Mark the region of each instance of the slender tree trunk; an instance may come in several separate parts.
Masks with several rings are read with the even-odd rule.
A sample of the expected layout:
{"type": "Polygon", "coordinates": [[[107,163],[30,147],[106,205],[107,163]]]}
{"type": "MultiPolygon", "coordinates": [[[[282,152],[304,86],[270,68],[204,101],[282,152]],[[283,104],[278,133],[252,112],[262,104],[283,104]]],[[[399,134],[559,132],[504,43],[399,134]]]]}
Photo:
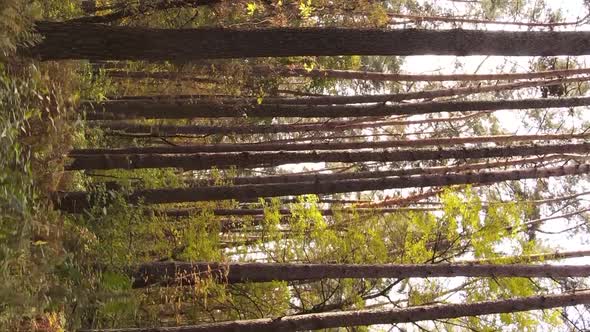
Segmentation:
{"type": "MultiPolygon", "coordinates": [[[[571,200],[581,196],[589,195],[590,191],[586,191],[588,192],[583,192],[565,196],[561,196],[545,199],[536,200],[532,200],[514,201],[515,200],[505,201],[500,200],[498,201],[482,201],[483,205],[481,206],[484,208],[495,205],[515,202],[521,204],[539,205],[546,204],[551,204],[571,200]]],[[[442,204],[439,202],[418,202],[414,204],[420,205],[439,206],[442,204]]],[[[359,207],[365,207],[364,203],[365,204],[371,204],[372,202],[363,201],[365,202],[359,202],[354,206],[359,207]]],[[[542,159],[538,161],[543,161],[542,159]]]]}
{"type": "MultiPolygon", "coordinates": [[[[466,173],[439,175],[428,175],[409,177],[396,177],[315,182],[230,186],[206,187],[167,189],[155,189],[139,190],[126,197],[128,201],[135,203],[141,201],[145,204],[154,204],[222,200],[228,199],[245,200],[261,197],[270,197],[309,194],[328,194],[402,188],[444,186],[463,184],[486,184],[514,180],[585,174],[590,173],[590,164],[579,164],[570,166],[542,168],[513,169],[502,171],[495,171],[475,173],[466,173]]],[[[64,210],[76,212],[89,207],[91,203],[89,194],[85,192],[57,192],[54,196],[55,205],[64,210]]]]}
{"type": "MultiPolygon", "coordinates": [[[[113,101],[117,100],[121,101],[126,100],[181,100],[185,99],[190,100],[196,100],[210,102],[215,102],[221,100],[238,100],[237,96],[225,94],[151,94],[149,95],[138,95],[108,96],[107,99],[113,101]]],[[[121,76],[125,73],[125,71],[121,71],[121,76]]],[[[256,98],[255,97],[248,97],[242,97],[245,98],[256,98]]]]}
{"type": "Polygon", "coordinates": [[[254,151],[295,151],[373,149],[403,147],[447,146],[456,144],[509,143],[528,141],[541,141],[562,140],[581,139],[590,137],[590,133],[582,133],[580,134],[551,134],[529,135],[505,135],[483,136],[436,138],[428,139],[402,140],[357,142],[312,143],[300,144],[260,143],[232,144],[213,144],[182,146],[133,147],[129,148],[111,149],[104,148],[100,149],[75,149],[70,152],[70,156],[94,155],[107,154],[111,155],[116,154],[176,154],[205,152],[210,153],[254,151]]]}
{"type": "MultiPolygon", "coordinates": [[[[155,72],[137,71],[133,72],[127,71],[107,71],[106,76],[117,79],[128,79],[143,80],[147,79],[160,80],[176,80],[175,77],[179,77],[183,73],[167,72],[155,72]]],[[[190,79],[183,79],[184,81],[188,81],[198,83],[205,83],[218,84],[223,83],[221,80],[209,77],[205,77],[191,76],[190,79]]],[[[138,96],[141,97],[148,97],[146,96],[138,96]]]]}
{"type": "Polygon", "coordinates": [[[503,21],[480,19],[474,19],[449,16],[430,16],[414,15],[394,13],[388,12],[387,15],[391,18],[399,18],[408,19],[417,22],[429,21],[434,22],[465,23],[476,24],[499,25],[508,25],[528,27],[549,27],[547,28],[582,24],[584,20],[573,21],[569,22],[550,22],[546,23],[540,22],[525,22],[503,21]]]}
{"type": "MultiPolygon", "coordinates": [[[[440,208],[427,208],[386,208],[368,209],[364,208],[344,209],[319,209],[318,212],[324,216],[332,216],[335,214],[345,214],[349,213],[368,214],[402,213],[405,212],[423,212],[440,210],[440,208]]],[[[263,209],[214,209],[212,211],[214,215],[219,216],[264,216],[265,210],[263,209]]],[[[204,210],[197,208],[186,208],[184,209],[176,209],[154,210],[150,210],[156,215],[164,215],[170,217],[187,217],[200,213],[204,210]]],[[[278,213],[282,215],[291,215],[292,213],[291,209],[286,208],[278,209],[278,213]]]]}
{"type": "MultiPolygon", "coordinates": [[[[396,169],[385,171],[376,171],[354,172],[341,173],[298,175],[289,174],[260,177],[239,177],[231,179],[231,183],[235,185],[258,184],[285,183],[310,182],[322,182],[336,180],[359,179],[378,178],[396,176],[407,176],[429,174],[444,174],[468,171],[489,170],[494,168],[539,163],[554,160],[562,160],[565,158],[561,155],[548,156],[513,160],[464,164],[456,166],[441,166],[418,168],[410,168],[396,169]]],[[[214,185],[207,181],[206,183],[197,183],[197,185],[214,185]]]]}
{"type": "Polygon", "coordinates": [[[121,121],[112,122],[114,121],[94,123],[92,121],[89,126],[95,126],[111,132],[116,132],[110,134],[122,134],[140,137],[176,137],[182,135],[225,135],[227,136],[237,134],[262,134],[308,132],[333,131],[339,131],[357,129],[380,128],[388,126],[403,126],[455,121],[465,121],[480,116],[492,113],[490,112],[482,111],[473,113],[463,116],[430,118],[417,120],[401,120],[367,121],[356,120],[343,121],[319,122],[296,124],[255,125],[227,126],[187,125],[186,126],[170,125],[146,125],[121,121]]]}
{"type": "Polygon", "coordinates": [[[342,162],[351,163],[371,161],[389,162],[452,159],[473,159],[554,154],[559,153],[585,153],[590,152],[590,143],[581,143],[577,144],[564,144],[517,146],[510,146],[483,148],[425,149],[370,151],[342,151],[280,152],[201,153],[176,155],[162,154],[138,154],[126,155],[116,154],[94,155],[82,155],[74,156],[71,163],[65,169],[70,170],[111,169],[133,169],[174,167],[186,170],[195,170],[208,169],[215,167],[222,169],[234,166],[239,168],[256,167],[269,167],[292,163],[315,162],[342,162]]]}
{"type": "MultiPolygon", "coordinates": [[[[400,101],[419,99],[430,99],[443,97],[468,95],[480,93],[497,92],[534,87],[560,85],[575,82],[581,82],[586,81],[590,78],[585,77],[562,78],[551,80],[520,81],[511,83],[486,85],[484,86],[479,85],[464,87],[420,91],[394,94],[374,95],[335,96],[307,97],[300,98],[290,97],[269,97],[261,100],[261,104],[304,105],[338,105],[367,103],[402,102],[400,101]]],[[[174,77],[167,73],[132,72],[130,73],[121,72],[117,77],[126,78],[160,78],[169,76],[174,77]]],[[[214,101],[221,104],[252,105],[258,104],[259,100],[256,98],[220,98],[214,101]]],[[[188,76],[190,81],[209,83],[219,83],[219,80],[207,78],[201,78],[194,76],[188,76]]],[[[204,99],[200,96],[182,96],[182,99],[174,95],[169,98],[177,101],[183,99],[204,99]]],[[[150,96],[145,96],[145,100],[151,100],[150,96]]],[[[133,98],[141,100],[141,96],[133,98]]]]}
{"type": "Polygon", "coordinates": [[[425,81],[429,82],[438,81],[466,81],[507,80],[533,79],[557,77],[566,77],[585,74],[590,74],[590,68],[583,68],[520,73],[482,74],[406,74],[375,72],[345,70],[323,69],[315,69],[309,70],[304,68],[294,67],[275,67],[262,65],[251,68],[253,73],[259,75],[277,75],[285,77],[305,77],[318,78],[341,79],[369,80],[378,81],[407,81],[414,82],[425,81]]]}
{"type": "Polygon", "coordinates": [[[512,264],[517,263],[522,264],[543,261],[556,260],[585,257],[590,256],[590,250],[581,250],[577,251],[560,251],[545,253],[528,255],[518,256],[509,256],[494,258],[470,260],[464,260],[456,261],[456,263],[463,264],[512,264]]]}
{"type": "Polygon", "coordinates": [[[471,101],[428,102],[401,104],[349,105],[322,105],[318,106],[298,105],[228,105],[209,103],[203,103],[192,101],[126,100],[108,101],[99,103],[94,106],[84,105],[83,110],[88,112],[87,119],[92,120],[127,119],[143,118],[156,119],[182,119],[204,117],[216,118],[227,117],[292,117],[313,118],[322,117],[326,118],[337,117],[374,117],[400,115],[412,115],[433,113],[504,110],[520,110],[546,108],[565,108],[590,105],[590,97],[570,97],[568,98],[551,98],[512,100],[471,101]]]}
{"type": "Polygon", "coordinates": [[[417,278],[446,277],[536,277],[547,278],[586,277],[590,276],[590,265],[539,265],[517,264],[386,264],[303,264],[281,263],[228,263],[206,262],[154,262],[141,265],[133,274],[135,288],[157,285],[194,284],[198,279],[211,278],[219,282],[231,283],[285,281],[321,280],[328,278],[342,279],[347,278],[385,278],[394,279],[417,278]]]}
{"type": "Polygon", "coordinates": [[[40,43],[24,52],[44,60],[73,59],[116,60],[168,60],[187,61],[210,58],[279,57],[298,56],[371,55],[455,55],[459,56],[478,55],[528,56],[590,55],[590,32],[498,31],[456,30],[433,30],[401,29],[397,30],[330,28],[274,28],[255,30],[238,30],[218,28],[194,29],[158,29],[61,22],[38,22],[35,29],[44,38],[40,43]]]}
{"type": "MultiPolygon", "coordinates": [[[[573,217],[581,214],[586,212],[590,212],[590,208],[586,208],[570,213],[564,214],[551,216],[549,217],[541,218],[529,221],[523,224],[522,226],[526,228],[530,228],[533,227],[538,226],[547,221],[558,219],[567,218],[573,217]]],[[[510,227],[506,229],[510,231],[511,231],[513,227],[510,227]]]]}
{"type": "Polygon", "coordinates": [[[177,327],[147,328],[129,328],[106,330],[78,330],[82,332],[96,332],[100,331],[111,332],[198,332],[202,331],[213,332],[233,332],[286,331],[309,330],[371,325],[404,323],[484,315],[519,312],[577,305],[590,303],[590,292],[578,292],[561,295],[549,295],[517,298],[505,300],[478,302],[465,304],[451,304],[409,307],[400,309],[380,309],[319,313],[271,318],[223,322],[189,326],[177,327]]]}

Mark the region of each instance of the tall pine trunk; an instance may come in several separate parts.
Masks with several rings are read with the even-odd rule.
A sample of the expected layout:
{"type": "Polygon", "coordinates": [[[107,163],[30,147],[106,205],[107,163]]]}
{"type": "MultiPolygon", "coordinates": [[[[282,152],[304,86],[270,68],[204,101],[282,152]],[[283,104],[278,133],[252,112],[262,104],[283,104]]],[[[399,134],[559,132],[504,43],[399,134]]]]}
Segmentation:
{"type": "Polygon", "coordinates": [[[527,255],[515,256],[505,256],[496,258],[482,259],[467,260],[461,261],[457,261],[457,263],[468,264],[507,264],[520,263],[518,264],[537,262],[542,262],[550,260],[559,260],[564,259],[585,257],[590,256],[590,250],[581,250],[577,251],[559,251],[544,253],[527,255]]]}
{"type": "Polygon", "coordinates": [[[556,265],[496,264],[304,264],[282,263],[228,263],[206,262],[176,262],[157,262],[142,264],[133,274],[134,282],[133,286],[138,288],[156,284],[163,285],[193,284],[200,279],[211,278],[219,282],[231,283],[285,281],[320,280],[328,278],[340,279],[351,278],[385,278],[394,279],[417,278],[446,277],[538,277],[549,278],[586,277],[590,276],[590,265],[556,265]]]}
{"type": "Polygon", "coordinates": [[[482,111],[480,112],[470,112],[470,114],[462,116],[429,118],[416,120],[392,120],[374,121],[361,119],[344,121],[329,121],[294,124],[249,125],[234,125],[220,126],[198,125],[148,125],[133,123],[125,121],[106,121],[97,123],[90,121],[90,126],[102,128],[112,135],[120,135],[144,137],[146,136],[161,137],[175,137],[183,135],[216,135],[253,134],[289,133],[302,132],[317,132],[321,131],[328,132],[339,132],[344,130],[378,128],[389,126],[408,126],[408,125],[463,121],[487,114],[492,112],[482,111]]]}
{"type": "MultiPolygon", "coordinates": [[[[338,142],[297,144],[263,143],[225,144],[210,144],[178,146],[136,147],[112,149],[102,148],[75,149],[70,152],[70,156],[86,155],[115,154],[151,154],[155,153],[166,154],[177,154],[206,152],[210,153],[256,151],[293,151],[326,150],[373,149],[383,148],[406,147],[446,146],[458,144],[507,143],[529,141],[542,141],[580,139],[590,137],[590,132],[580,134],[550,134],[528,135],[504,135],[482,136],[435,138],[408,140],[374,141],[354,142],[338,142]]],[[[133,123],[128,125],[135,126],[133,123]]]]}
{"type": "MultiPolygon", "coordinates": [[[[590,163],[570,166],[539,168],[516,169],[475,173],[466,173],[439,175],[427,175],[407,177],[397,177],[362,179],[341,180],[320,182],[302,182],[296,183],[229,186],[182,188],[170,189],[154,189],[138,190],[124,198],[133,203],[142,202],[146,204],[174,203],[233,199],[245,201],[261,197],[271,197],[310,194],[328,194],[402,188],[442,186],[465,184],[487,184],[513,180],[584,174],[590,173],[590,163]]],[[[88,208],[91,204],[89,192],[56,192],[53,197],[56,206],[64,210],[75,212],[88,208]]]]}
{"type": "Polygon", "coordinates": [[[258,152],[200,153],[186,154],[130,154],[77,155],[72,157],[72,161],[66,168],[67,170],[118,169],[130,169],[174,167],[186,170],[200,170],[214,167],[222,169],[234,166],[239,168],[258,167],[271,167],[285,164],[298,163],[340,162],[351,163],[373,161],[385,162],[454,159],[472,159],[540,155],[560,153],[585,153],[590,152],[590,143],[580,143],[578,144],[565,144],[510,146],[483,148],[423,149],[392,150],[376,151],[353,151],[341,150],[330,151],[258,152]]]}
{"type": "MultiPolygon", "coordinates": [[[[417,208],[365,208],[343,209],[319,209],[318,212],[323,216],[332,216],[336,214],[356,213],[361,214],[380,214],[391,213],[414,212],[423,212],[440,210],[440,208],[419,207],[417,208]]],[[[214,209],[210,212],[217,216],[264,216],[266,210],[262,209],[214,209]]],[[[154,210],[149,212],[155,215],[163,215],[176,218],[188,217],[203,212],[203,209],[193,208],[186,208],[184,209],[176,209],[154,210]]],[[[287,208],[283,208],[276,211],[281,215],[292,215],[292,210],[287,208]]]]}
{"type": "Polygon", "coordinates": [[[156,119],[182,119],[204,117],[214,118],[229,117],[293,117],[314,118],[321,117],[325,118],[336,117],[370,117],[400,115],[412,115],[433,113],[479,111],[506,110],[510,109],[519,110],[547,108],[564,108],[590,105],[590,97],[570,97],[568,98],[551,98],[512,100],[430,102],[401,104],[341,105],[289,105],[273,104],[251,105],[218,104],[209,102],[200,102],[196,100],[119,100],[102,102],[95,105],[84,105],[83,110],[88,112],[87,119],[92,120],[127,119],[143,118],[156,119]]]}
{"type": "Polygon", "coordinates": [[[24,52],[45,60],[73,59],[112,60],[166,60],[187,61],[210,58],[278,57],[299,56],[370,55],[455,55],[460,56],[477,55],[532,56],[584,55],[590,54],[590,32],[502,31],[483,31],[456,29],[452,30],[434,30],[400,29],[396,30],[331,28],[276,28],[249,30],[238,30],[218,28],[190,29],[158,29],[65,22],[37,22],[36,30],[44,38],[40,43],[24,52]]]}
{"type": "MultiPolygon", "coordinates": [[[[255,98],[222,97],[218,98],[212,96],[208,99],[216,103],[225,104],[248,105],[260,103],[265,104],[300,105],[337,105],[367,103],[399,102],[407,100],[422,99],[430,99],[443,97],[469,95],[479,93],[498,92],[533,87],[550,86],[587,81],[589,77],[583,76],[582,77],[566,78],[561,78],[550,80],[544,80],[522,81],[502,84],[482,85],[431,90],[391,94],[369,95],[335,96],[286,97],[270,97],[261,99],[255,98]]],[[[135,72],[129,73],[122,72],[116,77],[127,78],[156,78],[169,76],[173,73],[164,73],[135,72]]],[[[206,100],[205,96],[200,95],[194,96],[187,95],[181,96],[171,95],[167,98],[177,101],[184,99],[202,100],[206,100]]],[[[191,81],[207,83],[211,83],[220,82],[215,79],[191,77],[191,81]]],[[[134,96],[133,99],[143,99],[148,101],[154,99],[148,95],[144,96],[134,96]]],[[[160,99],[165,99],[165,96],[156,96],[160,99]]]]}
{"type": "MultiPolygon", "coordinates": [[[[147,79],[156,80],[173,80],[177,77],[183,73],[167,72],[152,72],[142,71],[138,72],[118,71],[107,71],[106,74],[108,77],[118,79],[126,79],[143,80],[147,79]]],[[[189,79],[184,79],[191,82],[202,83],[219,84],[224,83],[220,80],[215,78],[207,77],[203,77],[193,76],[189,79]]]]}
{"type": "Polygon", "coordinates": [[[590,74],[590,68],[569,69],[545,71],[522,73],[479,74],[408,74],[377,72],[327,69],[309,69],[294,67],[276,67],[260,65],[252,68],[252,73],[259,75],[277,75],[285,77],[301,77],[358,80],[389,81],[405,81],[416,82],[425,81],[429,82],[452,81],[475,81],[498,80],[510,80],[533,79],[557,77],[565,77],[584,74],[590,74]]]}
{"type": "MultiPolygon", "coordinates": [[[[158,329],[149,328],[141,329],[128,328],[110,330],[110,332],[205,332],[230,332],[234,331],[247,332],[272,331],[288,331],[309,330],[372,325],[379,324],[393,324],[474,316],[517,312],[578,305],[583,304],[590,304],[590,292],[578,292],[576,293],[515,298],[506,300],[488,301],[463,304],[451,304],[409,307],[398,309],[381,309],[349,311],[345,311],[288,316],[277,318],[267,318],[251,320],[242,320],[178,327],[169,327],[158,329]]],[[[82,332],[97,332],[101,330],[78,330],[82,332]]]]}
{"type": "MultiPolygon", "coordinates": [[[[310,182],[319,182],[335,180],[360,179],[388,177],[395,176],[404,176],[434,174],[442,174],[491,169],[501,167],[540,163],[547,163],[553,161],[559,161],[564,159],[564,155],[552,155],[546,156],[503,161],[494,161],[477,163],[463,164],[455,166],[442,166],[415,168],[405,168],[382,171],[371,171],[321,174],[287,174],[281,175],[237,177],[229,180],[235,185],[256,184],[285,183],[310,182]]],[[[187,184],[200,186],[207,185],[214,185],[214,181],[209,181],[189,180],[187,184]]]]}

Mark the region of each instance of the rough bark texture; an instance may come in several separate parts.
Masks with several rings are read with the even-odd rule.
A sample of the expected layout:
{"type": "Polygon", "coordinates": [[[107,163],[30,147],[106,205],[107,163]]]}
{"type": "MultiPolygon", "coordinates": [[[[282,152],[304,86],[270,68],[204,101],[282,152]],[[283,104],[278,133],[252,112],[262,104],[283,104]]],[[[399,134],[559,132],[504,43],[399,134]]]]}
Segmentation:
{"type": "Polygon", "coordinates": [[[212,278],[220,282],[232,283],[284,281],[319,280],[330,278],[341,279],[346,278],[389,278],[394,279],[444,277],[543,277],[547,278],[586,277],[590,276],[590,265],[547,265],[511,264],[411,264],[303,264],[281,263],[228,263],[206,262],[154,262],[141,265],[133,274],[134,282],[133,286],[137,288],[151,285],[194,284],[198,278],[212,278]]]}
{"type": "Polygon", "coordinates": [[[79,155],[72,157],[72,162],[65,169],[70,170],[115,169],[133,169],[174,167],[186,170],[200,170],[215,167],[221,169],[235,166],[239,168],[256,167],[268,167],[294,163],[312,162],[342,162],[351,163],[371,161],[389,162],[398,161],[410,161],[452,159],[471,159],[539,155],[562,153],[585,153],[590,152],[590,143],[571,144],[533,145],[481,148],[425,149],[370,151],[337,151],[283,152],[246,152],[175,154],[141,154],[123,155],[119,154],[91,155],[79,155]]]}
{"type": "Polygon", "coordinates": [[[505,31],[449,30],[429,30],[407,29],[391,30],[371,29],[323,28],[276,28],[253,30],[239,30],[215,28],[199,29],[155,29],[78,23],[48,22],[37,22],[36,29],[44,40],[26,52],[43,60],[74,59],[115,60],[167,60],[186,61],[209,58],[225,58],[352,55],[455,55],[460,56],[479,55],[529,56],[590,55],[590,32],[505,31]]]}
{"type": "Polygon", "coordinates": [[[254,151],[292,151],[327,150],[372,149],[402,147],[413,147],[444,146],[469,143],[473,144],[490,143],[507,143],[529,141],[540,141],[581,139],[590,137],[590,132],[580,134],[551,134],[529,135],[505,135],[483,136],[436,138],[426,139],[379,141],[357,142],[339,142],[295,144],[267,143],[221,144],[205,144],[185,146],[132,147],[128,148],[111,149],[103,148],[75,149],[70,152],[69,156],[107,154],[151,154],[155,153],[164,154],[177,154],[206,152],[210,153],[254,151]]]}
{"type": "MultiPolygon", "coordinates": [[[[141,201],[147,204],[172,203],[198,201],[209,201],[230,199],[245,200],[261,197],[270,197],[309,194],[327,194],[401,188],[443,186],[462,184],[484,184],[523,179],[585,174],[590,173],[590,164],[579,164],[570,166],[543,168],[516,169],[500,171],[438,175],[430,175],[407,177],[395,177],[317,182],[307,182],[280,184],[271,184],[191,188],[138,190],[126,198],[130,201],[135,202],[141,201]]],[[[57,207],[69,211],[80,211],[88,207],[90,203],[89,194],[85,192],[56,192],[53,198],[57,207]]]]}
{"type": "Polygon", "coordinates": [[[411,115],[448,112],[488,111],[508,109],[523,110],[530,109],[586,106],[590,105],[590,97],[572,97],[568,98],[551,98],[511,100],[431,102],[400,104],[346,105],[322,106],[265,104],[259,105],[247,105],[241,106],[199,102],[194,100],[127,100],[107,101],[91,106],[86,105],[83,110],[88,112],[87,119],[92,120],[133,119],[139,118],[160,119],[180,119],[204,117],[216,118],[225,117],[296,117],[313,118],[322,117],[326,118],[335,117],[370,117],[400,115],[411,115]]]}
{"type": "Polygon", "coordinates": [[[462,304],[454,304],[408,307],[401,309],[381,309],[350,311],[310,314],[282,317],[274,319],[270,318],[251,320],[235,321],[198,325],[178,327],[144,328],[133,328],[106,330],[83,330],[79,332],[96,332],[100,331],[121,332],[198,332],[202,331],[215,332],[227,332],[290,331],[322,329],[344,327],[402,323],[473,316],[536,310],[577,305],[590,303],[590,292],[580,292],[561,295],[550,295],[518,298],[506,300],[490,301],[462,304]]]}

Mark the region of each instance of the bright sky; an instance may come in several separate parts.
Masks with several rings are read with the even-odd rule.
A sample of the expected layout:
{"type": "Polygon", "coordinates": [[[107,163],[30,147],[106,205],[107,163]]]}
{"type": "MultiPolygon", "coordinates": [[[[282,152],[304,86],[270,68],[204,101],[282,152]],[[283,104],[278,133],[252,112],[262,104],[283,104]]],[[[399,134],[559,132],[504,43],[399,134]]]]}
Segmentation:
{"type": "MultiPolygon", "coordinates": [[[[415,56],[406,58],[402,71],[415,73],[420,72],[427,72],[450,73],[456,72],[471,73],[492,73],[497,72],[498,67],[505,63],[506,57],[491,57],[477,56],[465,57],[460,59],[462,66],[459,70],[455,69],[457,58],[452,56],[415,56]]],[[[540,234],[538,238],[549,246],[559,248],[564,251],[577,250],[590,250],[590,238],[589,234],[567,235],[560,234],[554,235],[540,234]]],[[[567,21],[576,21],[580,15],[585,15],[586,10],[583,5],[583,0],[575,0],[553,1],[549,0],[549,6],[555,10],[560,10],[567,21]]],[[[500,120],[507,131],[522,133],[521,121],[514,121],[514,111],[502,111],[495,114],[500,120]]],[[[512,57],[508,59],[509,64],[506,68],[514,67],[515,71],[524,72],[529,70],[528,64],[531,58],[525,57],[512,57]]],[[[573,223],[569,223],[567,219],[557,219],[545,223],[541,229],[548,231],[558,231],[573,226],[573,223]]],[[[583,257],[563,260],[556,264],[588,264],[588,259],[583,257]]],[[[510,30],[515,28],[506,26],[496,26],[495,29],[502,30],[510,30]]],[[[582,205],[588,207],[587,197],[581,197],[582,205]]],[[[588,190],[586,180],[578,192],[588,190]]],[[[590,30],[590,25],[585,25],[577,30],[590,30]]],[[[590,58],[584,57],[579,61],[585,64],[590,58]]],[[[459,283],[458,279],[453,281],[459,283]]]]}
{"type": "MultiPolygon", "coordinates": [[[[426,73],[430,72],[445,73],[493,73],[498,72],[498,67],[505,64],[505,71],[513,69],[519,72],[525,72],[529,70],[529,62],[532,58],[524,57],[495,57],[475,56],[459,58],[460,68],[456,68],[458,58],[453,56],[412,56],[407,58],[401,72],[414,73],[426,73]]],[[[589,250],[590,236],[583,234],[573,236],[567,235],[541,235],[537,237],[550,246],[564,251],[577,250],[589,250]]],[[[564,0],[560,1],[548,0],[550,7],[555,10],[560,9],[567,22],[578,20],[580,15],[585,15],[586,11],[583,5],[583,0],[564,0]]],[[[520,120],[514,121],[514,111],[502,111],[494,113],[501,121],[504,128],[509,132],[523,133],[520,120]]],[[[281,167],[291,172],[297,172],[305,169],[323,169],[325,165],[321,163],[288,164],[281,167]]],[[[564,219],[551,220],[543,226],[543,230],[553,231],[565,229],[573,225],[564,219]]],[[[587,258],[574,258],[561,261],[555,264],[587,264],[587,258]]],[[[504,30],[514,30],[515,26],[494,26],[493,29],[504,30]]],[[[462,282],[462,278],[447,280],[451,285],[458,285],[462,282]]],[[[579,192],[589,190],[586,180],[582,182],[579,192]]],[[[375,326],[370,330],[387,330],[391,326],[375,326]]],[[[590,30],[590,25],[586,25],[578,30],[590,30]]],[[[462,6],[457,2],[447,2],[453,6],[462,6]]],[[[582,196],[581,198],[584,202],[583,206],[589,206],[582,196]]],[[[438,5],[446,0],[434,1],[438,5]]],[[[590,57],[581,61],[585,64],[590,57]]],[[[385,191],[386,195],[394,191],[385,191]]],[[[505,250],[510,252],[508,245],[505,250]]],[[[466,30],[470,26],[464,26],[466,30]]],[[[546,216],[548,211],[544,211],[545,215],[546,216]]],[[[549,330],[546,326],[544,329],[549,330]]]]}
{"type": "MultiPolygon", "coordinates": [[[[529,70],[530,57],[496,57],[474,56],[457,58],[453,56],[412,56],[406,58],[402,72],[413,73],[427,73],[431,72],[444,73],[493,73],[498,72],[498,67],[505,65],[504,71],[513,69],[519,72],[525,72],[529,70]],[[460,68],[456,68],[456,63],[460,63],[460,68]]],[[[589,249],[590,236],[584,234],[571,238],[565,238],[561,235],[541,235],[544,240],[553,247],[558,247],[564,250],[585,250],[589,249]]],[[[585,9],[583,5],[583,0],[565,0],[563,1],[548,1],[550,7],[554,10],[560,9],[567,22],[578,20],[580,15],[585,15],[585,9]]],[[[515,111],[501,111],[495,113],[506,131],[521,134],[525,133],[520,119],[515,121],[515,111]]],[[[323,169],[325,165],[321,163],[297,164],[285,165],[281,167],[292,172],[297,172],[306,169],[323,169]]],[[[564,229],[573,226],[562,219],[552,221],[541,229],[552,231],[564,229]]],[[[586,263],[583,258],[565,260],[564,263],[571,264],[577,263],[579,264],[586,263]]],[[[490,27],[501,30],[515,30],[514,26],[499,26],[490,27]]],[[[461,7],[461,3],[446,1],[452,6],[461,7]]],[[[584,30],[590,29],[590,24],[580,28],[584,30]]],[[[386,190],[385,195],[391,195],[394,191],[386,190]]],[[[588,188],[581,188],[580,191],[588,190],[588,188]]],[[[467,25],[463,27],[467,29],[471,27],[467,25]]],[[[456,9],[460,12],[460,8],[456,9]]]]}

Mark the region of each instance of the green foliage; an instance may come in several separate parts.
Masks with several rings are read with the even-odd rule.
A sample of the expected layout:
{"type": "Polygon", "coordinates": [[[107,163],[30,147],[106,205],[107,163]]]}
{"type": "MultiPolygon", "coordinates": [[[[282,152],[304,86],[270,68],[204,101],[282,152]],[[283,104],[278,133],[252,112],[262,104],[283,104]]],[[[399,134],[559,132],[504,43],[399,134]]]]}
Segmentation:
{"type": "MultiPolygon", "coordinates": [[[[109,79],[107,71],[84,62],[15,65],[16,72],[0,67],[0,277],[0,325],[13,327],[45,318],[56,331],[81,327],[166,326],[225,320],[276,317],[292,314],[364,308],[368,304],[416,305],[447,302],[460,298],[472,301],[528,296],[557,286],[553,283],[521,278],[470,278],[451,284],[448,279],[405,280],[375,280],[349,279],[294,283],[276,282],[229,285],[201,279],[192,286],[133,289],[128,269],[138,263],[170,260],[193,261],[253,261],[323,263],[439,263],[467,257],[501,263],[501,256],[537,253],[541,246],[522,234],[522,218],[532,214],[531,207],[514,203],[496,203],[491,200],[484,206],[474,189],[449,188],[440,196],[442,211],[380,214],[333,206],[333,217],[322,216],[317,196],[303,196],[289,206],[290,215],[280,215],[285,206],[278,199],[260,202],[265,218],[221,218],[211,213],[213,208],[242,207],[233,201],[179,204],[175,206],[201,209],[187,218],[166,218],[151,210],[165,207],[125,201],[124,197],[136,189],[185,187],[196,176],[228,187],[235,176],[249,173],[236,169],[189,173],[173,169],[117,170],[63,173],[63,159],[70,147],[153,145],[154,140],[118,138],[63,117],[82,100],[101,101],[112,95],[177,94],[223,94],[253,96],[258,104],[286,89],[336,94],[396,93],[425,87],[392,83],[279,77],[275,75],[252,75],[252,64],[302,67],[306,70],[329,69],[399,72],[404,59],[396,57],[339,56],[215,61],[205,65],[173,61],[146,63],[135,61],[109,63],[122,69],[153,72],[186,70],[218,79],[222,83],[190,86],[186,82],[138,81],[109,79]],[[91,194],[91,208],[79,215],[61,215],[52,209],[45,194],[54,190],[88,190],[91,194]]],[[[381,3],[334,0],[295,0],[291,1],[253,1],[195,8],[188,6],[162,11],[145,10],[145,2],[99,1],[98,6],[124,6],[140,14],[112,24],[165,28],[181,28],[211,26],[250,28],[281,26],[388,26],[388,11],[435,15],[444,12],[433,3],[406,0],[381,3]],[[346,17],[352,12],[363,19],[346,17]]],[[[30,29],[34,19],[62,20],[82,14],[76,0],[20,1],[0,0],[0,49],[5,57],[37,41],[30,29]]],[[[540,323],[559,324],[558,311],[541,316],[528,313],[452,320],[432,323],[453,330],[453,321],[478,331],[496,331],[500,325],[507,330],[536,331],[540,323]]],[[[467,3],[469,13],[488,18],[540,12],[538,7],[525,9],[519,1],[484,1],[467,3]]],[[[436,127],[434,135],[447,135],[465,129],[478,134],[501,133],[498,120],[488,117],[460,128],[436,127]]],[[[546,128],[560,128],[562,117],[542,112],[532,113],[532,117],[546,128]]],[[[536,69],[569,68],[570,60],[540,58],[532,67],[536,69]]],[[[198,138],[198,142],[246,141],[243,137],[218,136],[198,138]]],[[[567,94],[583,94],[589,87],[585,83],[569,88],[567,94]]],[[[274,123],[277,119],[243,119],[240,123],[274,123]]],[[[175,121],[145,120],[146,124],[179,124],[175,121]]],[[[190,141],[179,137],[173,143],[185,144],[190,141]]],[[[193,118],[181,124],[194,124],[193,118]]]]}
{"type": "MultiPolygon", "coordinates": [[[[25,282],[29,273],[36,278],[38,271],[33,267],[32,254],[29,240],[35,226],[33,220],[38,207],[35,201],[37,195],[34,186],[31,165],[31,151],[21,144],[20,138],[30,129],[29,123],[32,119],[38,117],[40,113],[35,102],[38,98],[37,82],[10,78],[4,67],[0,64],[0,245],[0,257],[2,265],[1,269],[3,280],[0,290],[1,297],[0,302],[6,304],[0,307],[0,325],[5,324],[16,315],[39,311],[47,303],[36,303],[36,293],[42,291],[42,286],[25,282]]],[[[43,247],[43,242],[38,242],[39,247],[43,247]]]]}
{"type": "MultiPolygon", "coordinates": [[[[0,207],[10,215],[15,214],[21,217],[30,212],[32,202],[30,200],[33,194],[32,172],[30,166],[31,153],[21,143],[18,138],[29,129],[29,121],[34,117],[39,117],[40,112],[32,103],[38,96],[34,82],[30,81],[11,79],[1,65],[0,66],[0,120],[0,167],[3,171],[0,175],[0,207]]],[[[7,221],[2,223],[7,225],[12,222],[7,221]]],[[[5,238],[8,234],[1,236],[5,238]]]]}
{"type": "Polygon", "coordinates": [[[0,60],[4,57],[8,57],[15,52],[18,47],[25,47],[30,46],[37,42],[38,38],[31,32],[32,28],[33,20],[40,17],[41,13],[38,2],[27,2],[19,0],[0,0],[0,60]]]}
{"type": "Polygon", "coordinates": [[[309,18],[312,14],[314,10],[314,9],[312,5],[312,1],[311,0],[303,1],[304,0],[300,1],[299,6],[300,16],[304,18],[309,18]]]}
{"type": "Polygon", "coordinates": [[[255,13],[258,9],[258,5],[254,2],[250,2],[249,4],[248,2],[246,6],[247,14],[251,16],[255,14],[255,13]]]}

